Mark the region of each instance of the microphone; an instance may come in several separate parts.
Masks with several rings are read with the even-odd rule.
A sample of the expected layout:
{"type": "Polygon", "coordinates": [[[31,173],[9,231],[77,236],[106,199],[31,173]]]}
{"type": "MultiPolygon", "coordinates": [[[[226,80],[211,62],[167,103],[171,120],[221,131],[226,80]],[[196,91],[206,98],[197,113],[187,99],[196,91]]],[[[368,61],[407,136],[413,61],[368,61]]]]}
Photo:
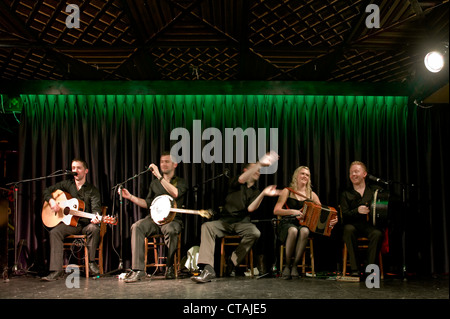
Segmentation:
{"type": "Polygon", "coordinates": [[[69,175],[76,176],[79,174],[77,172],[73,172],[69,170],[64,170],[64,174],[69,175]]]}
{"type": "Polygon", "coordinates": [[[223,174],[225,176],[228,178],[230,177],[229,172],[230,174],[230,170],[227,168],[225,168],[223,174]]]}
{"type": "Polygon", "coordinates": [[[367,176],[369,180],[380,183],[387,185],[389,184],[389,183],[385,181],[380,178],[374,176],[370,174],[367,175],[367,176]]]}

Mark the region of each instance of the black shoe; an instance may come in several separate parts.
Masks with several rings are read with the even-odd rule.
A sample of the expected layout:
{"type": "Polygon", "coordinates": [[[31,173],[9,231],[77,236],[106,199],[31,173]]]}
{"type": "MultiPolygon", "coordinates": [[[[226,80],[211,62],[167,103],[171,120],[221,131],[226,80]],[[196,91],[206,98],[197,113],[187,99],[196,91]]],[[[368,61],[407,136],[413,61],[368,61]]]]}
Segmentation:
{"type": "Polygon", "coordinates": [[[290,274],[293,279],[295,279],[299,278],[299,274],[298,270],[297,265],[293,265],[291,271],[291,273],[290,274]]]}
{"type": "Polygon", "coordinates": [[[166,267],[165,278],[166,279],[175,279],[176,275],[175,277],[174,266],[169,266],[171,267],[166,267]]]}
{"type": "Polygon", "coordinates": [[[97,263],[93,262],[89,262],[89,275],[92,276],[96,276],[100,274],[100,271],[98,266],[97,263]]]}
{"type": "Polygon", "coordinates": [[[62,271],[53,271],[55,272],[51,272],[48,276],[44,277],[41,278],[41,281],[45,281],[49,282],[51,281],[55,281],[63,277],[64,276],[64,272],[62,271]]]}
{"type": "Polygon", "coordinates": [[[351,277],[361,277],[361,272],[359,271],[354,271],[352,270],[350,274],[351,277]]]}
{"type": "Polygon", "coordinates": [[[216,278],[216,274],[215,274],[214,270],[208,270],[206,267],[200,274],[199,276],[195,276],[191,277],[191,280],[198,283],[204,283],[209,282],[213,279],[216,278]]]}
{"type": "Polygon", "coordinates": [[[289,280],[292,279],[291,272],[291,267],[289,266],[285,266],[282,273],[282,277],[281,278],[285,280],[289,280]]]}
{"type": "Polygon", "coordinates": [[[146,277],[146,272],[144,271],[140,271],[141,270],[137,271],[132,271],[125,277],[124,282],[129,283],[137,282],[146,277]]]}

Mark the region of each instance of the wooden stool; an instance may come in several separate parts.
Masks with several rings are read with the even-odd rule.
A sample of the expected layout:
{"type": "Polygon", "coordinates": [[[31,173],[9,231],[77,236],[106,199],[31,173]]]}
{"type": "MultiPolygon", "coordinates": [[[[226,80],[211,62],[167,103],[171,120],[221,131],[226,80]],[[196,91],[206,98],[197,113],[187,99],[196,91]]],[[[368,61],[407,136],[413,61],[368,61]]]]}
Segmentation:
{"type": "MultiPolygon", "coordinates": [[[[161,262],[161,259],[167,259],[162,253],[162,249],[165,249],[164,236],[162,233],[157,235],[153,235],[148,238],[145,238],[145,258],[144,256],[145,264],[145,268],[150,267],[157,267],[155,268],[163,267],[167,267],[167,264],[165,262],[161,262]],[[148,250],[153,248],[154,256],[154,262],[148,264],[148,250]],[[159,252],[162,257],[157,256],[159,252]]],[[[178,241],[177,250],[174,256],[174,267],[175,277],[178,278],[178,271],[180,267],[181,259],[181,232],[178,236],[178,241]]]]}
{"type": "MultiPolygon", "coordinates": [[[[228,235],[230,236],[226,236],[222,237],[221,242],[221,250],[220,271],[220,275],[222,278],[223,274],[223,271],[226,263],[225,252],[225,246],[237,246],[239,245],[242,238],[241,236],[237,235],[228,235]]],[[[250,268],[251,277],[253,278],[254,276],[253,263],[253,252],[252,248],[251,248],[245,259],[246,264],[241,264],[236,267],[243,267],[250,268]]]]}
{"type": "MultiPolygon", "coordinates": [[[[95,260],[98,261],[99,271],[100,269],[100,274],[104,274],[104,264],[103,249],[104,237],[107,231],[107,223],[102,222],[100,225],[100,236],[99,245],[97,249],[98,254],[95,260]]],[[[103,219],[106,215],[108,207],[106,206],[102,206],[102,217],[103,219]]]]}

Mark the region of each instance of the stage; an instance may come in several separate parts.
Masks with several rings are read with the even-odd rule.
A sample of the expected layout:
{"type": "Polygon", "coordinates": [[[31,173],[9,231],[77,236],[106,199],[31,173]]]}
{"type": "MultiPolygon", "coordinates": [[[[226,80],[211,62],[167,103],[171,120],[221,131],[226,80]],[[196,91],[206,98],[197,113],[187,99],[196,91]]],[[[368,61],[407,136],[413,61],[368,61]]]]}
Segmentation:
{"type": "Polygon", "coordinates": [[[402,309],[408,313],[431,303],[433,307],[448,307],[449,295],[448,276],[432,278],[409,278],[405,279],[390,277],[380,280],[380,288],[367,288],[365,281],[359,282],[342,282],[333,277],[316,278],[304,277],[293,280],[285,280],[273,277],[253,278],[242,276],[237,277],[217,278],[212,282],[204,284],[196,284],[187,277],[167,281],[161,276],[146,279],[136,283],[125,283],[115,275],[87,279],[82,276],[78,282],[65,278],[52,282],[42,282],[39,277],[24,275],[11,277],[0,285],[0,297],[3,304],[15,307],[24,303],[41,304],[53,303],[57,300],[63,304],[67,302],[71,304],[75,301],[92,305],[120,307],[130,304],[135,305],[155,306],[175,315],[213,311],[205,306],[217,306],[214,316],[239,313],[254,316],[259,315],[270,318],[301,305],[316,306],[322,313],[328,307],[371,305],[374,312],[379,312],[378,305],[402,305],[395,310],[402,309]],[[74,285],[79,287],[67,288],[74,285]]]}

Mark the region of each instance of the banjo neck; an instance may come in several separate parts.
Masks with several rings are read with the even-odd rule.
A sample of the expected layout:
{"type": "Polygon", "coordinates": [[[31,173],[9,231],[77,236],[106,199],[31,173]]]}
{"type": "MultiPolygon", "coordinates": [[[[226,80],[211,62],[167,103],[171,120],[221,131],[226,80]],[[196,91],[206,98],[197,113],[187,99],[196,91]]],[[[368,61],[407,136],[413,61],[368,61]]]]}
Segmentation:
{"type": "Polygon", "coordinates": [[[196,214],[200,214],[200,211],[198,210],[183,209],[179,208],[170,208],[171,213],[172,212],[179,213],[196,214]]]}

